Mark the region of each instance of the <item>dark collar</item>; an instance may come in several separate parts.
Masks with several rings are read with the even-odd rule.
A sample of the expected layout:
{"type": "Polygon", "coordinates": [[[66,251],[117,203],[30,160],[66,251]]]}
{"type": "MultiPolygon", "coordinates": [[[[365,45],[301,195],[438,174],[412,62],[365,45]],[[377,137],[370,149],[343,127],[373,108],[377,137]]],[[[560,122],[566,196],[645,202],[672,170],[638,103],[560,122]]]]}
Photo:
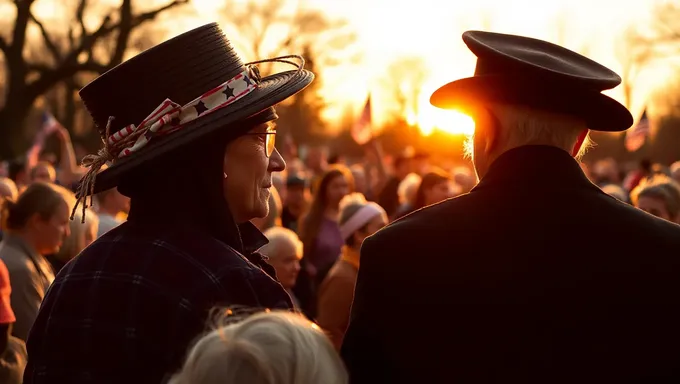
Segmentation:
{"type": "Polygon", "coordinates": [[[585,175],[577,161],[564,150],[551,146],[529,145],[512,149],[499,156],[491,165],[487,173],[472,191],[476,191],[491,187],[495,187],[501,184],[507,186],[512,185],[526,188],[527,185],[536,186],[545,186],[551,188],[569,187],[580,186],[586,188],[596,188],[585,175]]]}
{"type": "Polygon", "coordinates": [[[242,241],[244,254],[248,255],[256,252],[265,245],[269,242],[265,235],[253,224],[249,222],[238,225],[242,241]]]}

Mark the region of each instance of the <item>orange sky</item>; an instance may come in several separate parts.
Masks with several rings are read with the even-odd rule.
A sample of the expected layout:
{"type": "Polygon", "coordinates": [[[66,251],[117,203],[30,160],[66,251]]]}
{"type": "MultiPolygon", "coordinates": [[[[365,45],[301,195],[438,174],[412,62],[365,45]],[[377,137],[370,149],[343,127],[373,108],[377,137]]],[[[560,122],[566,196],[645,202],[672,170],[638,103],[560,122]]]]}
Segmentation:
{"type": "MultiPolygon", "coordinates": [[[[356,30],[363,55],[361,66],[348,68],[341,66],[325,72],[324,91],[332,106],[328,111],[328,117],[332,120],[342,113],[347,102],[359,109],[368,91],[374,94],[374,114],[379,119],[389,103],[380,79],[389,62],[402,55],[423,57],[428,66],[429,75],[419,100],[418,121],[426,126],[447,119],[427,103],[430,92],[443,83],[473,74],[475,59],[462,42],[460,36],[463,31],[470,29],[480,29],[531,36],[561,44],[578,51],[586,50],[589,56],[618,72],[621,66],[616,56],[617,39],[624,28],[632,23],[644,23],[649,21],[649,11],[654,3],[650,0],[478,0],[472,1],[450,0],[306,0],[306,4],[319,8],[336,17],[345,17],[356,30]]],[[[669,72],[649,70],[642,74],[634,95],[632,108],[635,116],[639,113],[651,92],[669,72]]],[[[209,9],[220,5],[222,0],[194,0],[202,7],[209,9]]],[[[612,90],[609,95],[621,100],[620,90],[612,90]]],[[[205,11],[201,19],[205,22],[211,18],[211,11],[205,11]]],[[[462,124],[457,118],[452,120],[462,124]]]]}
{"type": "MultiPolygon", "coordinates": [[[[432,90],[446,82],[471,75],[474,68],[475,58],[467,49],[459,36],[467,29],[480,29],[531,36],[558,43],[579,51],[586,49],[589,56],[618,72],[621,66],[615,54],[618,37],[624,28],[632,23],[648,23],[652,0],[442,0],[292,0],[304,1],[305,5],[318,8],[335,17],[346,18],[357,33],[359,50],[364,53],[360,66],[341,65],[324,71],[324,95],[330,103],[326,116],[330,122],[336,121],[349,104],[358,110],[369,92],[373,94],[374,115],[379,124],[391,102],[384,87],[385,69],[390,62],[403,55],[422,57],[427,65],[428,75],[418,102],[418,121],[427,129],[436,124],[465,125],[459,118],[448,117],[429,105],[427,101],[432,90]]],[[[662,65],[644,71],[636,85],[632,108],[634,116],[639,114],[652,91],[665,81],[670,72],[662,65]]],[[[206,22],[216,21],[216,11],[226,0],[193,0],[194,7],[200,11],[199,16],[186,20],[164,20],[174,30],[171,36],[206,22]]],[[[36,3],[34,10],[41,18],[64,18],[58,13],[63,10],[46,1],[36,3]]],[[[621,100],[620,88],[607,94],[621,100]]],[[[154,3],[165,3],[167,0],[153,0],[154,3]]],[[[446,127],[450,130],[461,130],[454,127],[446,127]]]]}

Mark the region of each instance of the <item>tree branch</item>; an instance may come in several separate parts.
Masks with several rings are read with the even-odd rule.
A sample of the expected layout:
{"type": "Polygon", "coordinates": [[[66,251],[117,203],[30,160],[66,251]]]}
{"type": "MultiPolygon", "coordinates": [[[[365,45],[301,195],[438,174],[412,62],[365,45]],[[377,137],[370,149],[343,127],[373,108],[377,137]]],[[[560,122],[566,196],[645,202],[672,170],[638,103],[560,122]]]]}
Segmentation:
{"type": "Polygon", "coordinates": [[[16,16],[12,36],[12,41],[11,46],[9,46],[6,53],[8,57],[8,61],[13,63],[9,65],[15,64],[18,65],[22,56],[25,43],[27,26],[29,19],[30,8],[34,0],[20,0],[22,1],[15,0],[16,12],[16,16]]]}
{"type": "Polygon", "coordinates": [[[6,53],[8,48],[8,45],[5,39],[1,36],[0,37],[0,52],[6,53]]]}
{"type": "Polygon", "coordinates": [[[90,60],[84,63],[78,63],[74,65],[67,65],[65,64],[57,68],[52,68],[42,67],[39,65],[35,65],[32,67],[40,71],[41,75],[37,80],[29,84],[26,89],[26,94],[28,98],[34,99],[48,91],[55,84],[80,72],[93,72],[99,74],[106,72],[109,68],[109,66],[93,61],[95,60],[90,60]]]}
{"type": "Polygon", "coordinates": [[[45,27],[29,10],[29,19],[33,22],[38,26],[40,30],[46,46],[52,55],[57,64],[61,59],[61,54],[57,48],[54,44],[47,31],[45,27]]]}
{"type": "Polygon", "coordinates": [[[111,56],[109,63],[110,66],[114,66],[119,64],[122,62],[125,51],[128,45],[129,39],[132,29],[132,11],[131,0],[124,0],[120,8],[120,15],[119,30],[114,51],[111,56]]]}

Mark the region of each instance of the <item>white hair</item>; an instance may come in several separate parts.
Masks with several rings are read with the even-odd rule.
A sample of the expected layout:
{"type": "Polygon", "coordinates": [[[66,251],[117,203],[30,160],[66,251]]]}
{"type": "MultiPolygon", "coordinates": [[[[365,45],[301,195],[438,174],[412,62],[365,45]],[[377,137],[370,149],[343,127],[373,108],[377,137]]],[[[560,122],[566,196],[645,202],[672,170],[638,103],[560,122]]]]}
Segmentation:
{"type": "Polygon", "coordinates": [[[278,250],[285,244],[291,245],[296,251],[298,256],[302,256],[303,248],[303,243],[295,232],[285,227],[275,226],[264,231],[264,234],[270,242],[264,246],[259,251],[268,257],[275,258],[278,256],[278,250]]]}
{"type": "Polygon", "coordinates": [[[400,203],[404,203],[408,202],[411,203],[415,200],[415,196],[420,185],[421,181],[421,177],[414,173],[410,173],[401,181],[398,187],[398,195],[400,203]]]}
{"type": "MultiPolygon", "coordinates": [[[[495,104],[490,104],[487,108],[500,122],[499,139],[503,146],[508,149],[520,146],[533,144],[550,145],[563,149],[570,153],[577,141],[579,134],[588,129],[585,121],[576,117],[563,114],[554,113],[516,105],[495,104]]],[[[588,133],[575,158],[579,161],[593,145],[588,133]]],[[[469,157],[472,153],[472,145],[473,141],[472,136],[466,143],[466,152],[469,157]]]]}
{"type": "Polygon", "coordinates": [[[170,380],[170,384],[293,384],[344,384],[348,382],[348,376],[343,364],[327,337],[317,325],[309,321],[301,315],[281,311],[255,314],[241,322],[220,327],[201,338],[191,350],[182,370],[170,380]]]}

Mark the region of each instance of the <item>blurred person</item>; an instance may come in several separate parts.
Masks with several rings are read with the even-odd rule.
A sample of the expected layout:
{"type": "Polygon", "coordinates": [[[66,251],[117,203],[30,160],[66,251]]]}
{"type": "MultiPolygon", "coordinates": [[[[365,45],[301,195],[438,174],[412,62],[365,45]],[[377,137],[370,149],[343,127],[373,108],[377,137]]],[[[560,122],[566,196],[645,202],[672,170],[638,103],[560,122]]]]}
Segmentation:
{"type": "Polygon", "coordinates": [[[676,182],[680,184],[680,161],[676,161],[670,166],[670,170],[671,176],[674,180],[676,182]]]}
{"type": "Polygon", "coordinates": [[[403,179],[399,185],[398,192],[399,200],[400,204],[398,209],[390,219],[393,220],[401,217],[408,212],[412,212],[415,205],[416,196],[422,180],[418,174],[414,173],[411,173],[403,179]]]}
{"type": "Polygon", "coordinates": [[[268,241],[249,220],[268,216],[273,173],[285,170],[285,163],[276,148],[275,106],[309,85],[315,75],[305,70],[302,56],[288,56],[264,61],[283,60],[291,64],[291,70],[262,77],[256,63],[244,64],[217,24],[211,23],[188,31],[135,56],[95,79],[79,92],[105,146],[83,160],[88,169],[78,189],[79,209],[89,206],[91,195],[117,187],[119,193],[130,198],[130,212],[126,221],[97,239],[61,270],[42,305],[27,344],[29,360],[24,377],[25,384],[48,383],[165,383],[180,367],[190,343],[203,332],[211,308],[222,306],[292,309],[291,299],[275,278],[275,271],[257,251],[268,241]]]}
{"type": "Polygon", "coordinates": [[[313,146],[308,149],[304,162],[307,172],[309,172],[310,186],[311,193],[314,193],[322,177],[329,165],[328,160],[328,148],[321,146],[313,146]]]}
{"type": "Polygon", "coordinates": [[[659,175],[667,177],[671,177],[671,175],[670,168],[662,164],[656,163],[654,164],[653,164],[651,168],[650,177],[654,177],[659,175]]]}
{"type": "Polygon", "coordinates": [[[95,199],[97,203],[96,210],[99,221],[97,233],[97,237],[100,237],[114,228],[118,226],[123,222],[120,218],[121,213],[127,214],[130,209],[130,198],[120,193],[118,188],[109,188],[111,189],[103,190],[95,195],[95,199]]]}
{"type": "Polygon", "coordinates": [[[258,217],[251,219],[251,221],[259,231],[263,232],[268,229],[277,226],[281,226],[281,221],[282,203],[276,188],[272,185],[270,189],[270,193],[268,201],[269,209],[267,216],[262,218],[258,217]]]}
{"type": "Polygon", "coordinates": [[[602,187],[603,192],[623,202],[628,203],[629,199],[628,194],[623,188],[618,185],[614,184],[609,184],[602,187]]]}
{"type": "Polygon", "coordinates": [[[307,181],[302,176],[290,174],[286,181],[286,189],[287,191],[286,198],[283,203],[283,209],[281,217],[283,227],[290,229],[296,232],[298,231],[299,224],[299,220],[308,207],[311,197],[310,199],[309,189],[307,185],[307,181]]]}
{"type": "Polygon", "coordinates": [[[309,384],[348,384],[347,373],[340,359],[327,338],[317,325],[297,314],[279,311],[254,314],[239,322],[235,322],[227,317],[228,324],[221,326],[202,337],[190,350],[181,371],[172,378],[169,384],[309,384]]]}
{"type": "Polygon", "coordinates": [[[32,182],[36,182],[55,183],[56,179],[56,172],[53,165],[50,163],[45,161],[41,161],[32,168],[30,172],[30,177],[32,182]]]}
{"type": "Polygon", "coordinates": [[[626,177],[623,182],[623,186],[627,191],[631,191],[640,184],[641,181],[651,176],[652,174],[652,168],[653,164],[651,160],[644,158],[639,163],[638,168],[628,173],[626,177]]]}
{"type": "Polygon", "coordinates": [[[18,196],[18,190],[16,185],[12,179],[5,177],[0,177],[0,197],[9,198],[7,199],[16,200],[18,196]]]}
{"type": "Polygon", "coordinates": [[[403,211],[400,216],[395,216],[393,220],[404,216],[427,206],[432,205],[455,196],[460,193],[460,189],[454,184],[451,176],[439,168],[431,168],[429,172],[424,175],[421,180],[418,187],[414,198],[408,208],[403,211]]]}
{"type": "Polygon", "coordinates": [[[17,319],[12,334],[22,340],[26,340],[48,288],[54,279],[54,274],[50,265],[44,256],[58,251],[64,239],[70,235],[69,222],[69,207],[62,194],[52,185],[40,182],[32,183],[15,201],[6,200],[2,209],[3,226],[5,233],[0,246],[0,258],[8,268],[12,285],[11,303],[17,319]]]}
{"type": "Polygon", "coordinates": [[[413,154],[409,151],[405,151],[394,159],[392,175],[388,177],[382,189],[378,194],[377,202],[382,206],[390,217],[395,214],[400,204],[398,192],[400,183],[412,172],[413,165],[412,164],[413,154]]]}
{"type": "Polygon", "coordinates": [[[339,350],[349,321],[350,309],[354,294],[355,285],[360,263],[359,252],[364,239],[376,232],[387,224],[388,218],[384,209],[374,202],[367,202],[363,195],[359,193],[354,193],[346,196],[340,204],[340,228],[345,244],[340,258],[331,269],[319,288],[317,322],[321,328],[326,331],[337,350],[339,350]]]}
{"type": "Polygon", "coordinates": [[[634,206],[642,210],[655,216],[671,222],[680,224],[680,186],[669,177],[662,175],[643,180],[631,193],[631,200],[634,206]]]}
{"type": "Polygon", "coordinates": [[[341,349],[353,383],[389,382],[393,383],[506,382],[537,383],[678,382],[677,362],[680,358],[680,313],[673,304],[680,289],[680,263],[676,252],[680,247],[680,226],[652,216],[608,196],[586,178],[577,162],[587,148],[589,130],[614,132],[627,130],[634,122],[627,108],[600,92],[619,85],[622,79],[606,67],[560,46],[532,38],[478,31],[464,32],[463,40],[478,59],[474,77],[457,80],[436,90],[430,100],[434,106],[462,110],[476,121],[470,150],[479,182],[471,192],[429,207],[391,224],[363,242],[351,320],[341,349]],[[426,315],[424,311],[449,308],[456,316],[426,315]],[[592,241],[599,234],[610,234],[623,241],[592,241]]]}
{"type": "Polygon", "coordinates": [[[339,204],[342,198],[353,191],[353,182],[351,173],[345,166],[335,164],[329,167],[320,180],[308,210],[300,220],[298,234],[304,245],[302,264],[303,270],[299,275],[294,291],[300,302],[302,308],[310,318],[314,318],[316,303],[316,288],[340,255],[344,242],[338,225],[339,213],[339,204]]]}
{"type": "Polygon", "coordinates": [[[11,335],[12,331],[12,327],[16,319],[11,306],[11,284],[7,268],[2,260],[0,260],[0,383],[7,384],[21,384],[24,370],[26,364],[27,358],[25,343],[21,340],[11,335]]]}
{"type": "Polygon", "coordinates": [[[607,158],[605,159],[599,160],[594,164],[593,168],[594,184],[601,186],[609,184],[619,184],[621,181],[619,177],[619,170],[617,162],[612,158],[607,158]]]}
{"type": "Polygon", "coordinates": [[[63,243],[58,252],[47,256],[47,260],[51,263],[55,275],[71,260],[76,257],[79,253],[96,240],[98,231],[99,219],[95,212],[91,209],[87,208],[84,224],[82,221],[82,211],[77,211],[74,216],[74,220],[71,220],[69,224],[70,230],[69,236],[64,239],[63,243]]]}
{"type": "Polygon", "coordinates": [[[303,255],[303,245],[297,234],[289,229],[282,227],[272,227],[263,232],[269,241],[260,251],[264,255],[268,257],[268,262],[275,269],[277,278],[280,283],[290,296],[296,309],[300,308],[299,303],[292,290],[296,282],[301,267],[299,262],[303,255]]]}
{"type": "Polygon", "coordinates": [[[26,159],[14,159],[9,162],[8,171],[8,177],[13,181],[14,181],[18,189],[21,190],[22,188],[30,183],[30,178],[26,169],[26,159]]]}
{"type": "Polygon", "coordinates": [[[466,193],[470,192],[477,182],[476,176],[468,167],[462,166],[458,166],[453,171],[453,179],[456,185],[460,187],[462,193],[466,193]]]}

